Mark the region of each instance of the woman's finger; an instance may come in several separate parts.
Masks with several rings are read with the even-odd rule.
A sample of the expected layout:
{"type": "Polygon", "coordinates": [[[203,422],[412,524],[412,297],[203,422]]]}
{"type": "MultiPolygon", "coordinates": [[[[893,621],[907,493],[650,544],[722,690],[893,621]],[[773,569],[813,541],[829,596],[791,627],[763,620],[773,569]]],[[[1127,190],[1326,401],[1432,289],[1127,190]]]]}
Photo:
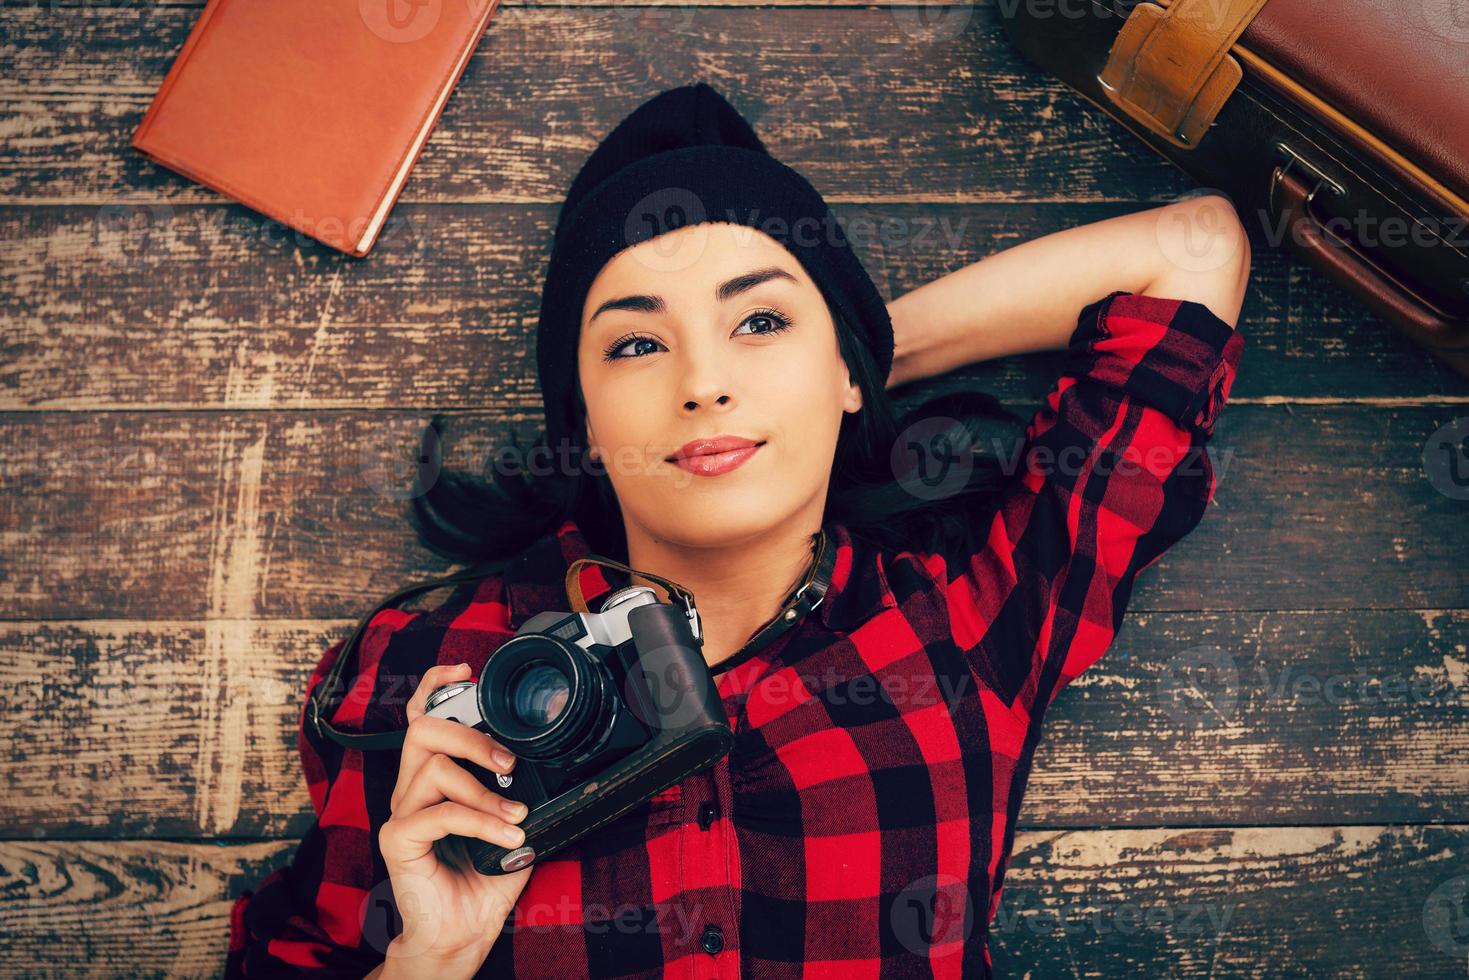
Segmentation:
{"type": "Polygon", "coordinates": [[[395,790],[390,801],[390,812],[396,816],[406,816],[416,811],[445,800],[453,801],[483,812],[500,815],[514,822],[524,818],[528,811],[524,805],[505,798],[491,790],[446,754],[435,754],[429,757],[406,784],[395,790]]]}
{"type": "Polygon", "coordinates": [[[399,769],[393,792],[395,798],[401,795],[427,760],[438,753],[456,759],[463,759],[495,772],[507,775],[514,768],[515,758],[484,733],[455,721],[424,715],[409,724],[400,753],[399,769]]]}
{"type": "Polygon", "coordinates": [[[417,718],[424,714],[426,702],[429,695],[442,686],[459,681],[467,681],[470,677],[470,669],[466,662],[454,665],[437,665],[427,670],[407,705],[406,711],[407,719],[410,724],[417,718]]]}
{"type": "Polygon", "coordinates": [[[434,842],[452,834],[477,838],[505,847],[517,847],[524,843],[524,831],[501,818],[479,811],[453,801],[446,801],[416,811],[402,818],[393,817],[383,824],[379,832],[379,845],[384,858],[389,864],[406,865],[424,858],[430,853],[434,842]]]}
{"type": "Polygon", "coordinates": [[[469,761],[498,773],[507,774],[513,770],[516,758],[487,734],[460,722],[424,715],[409,725],[402,746],[400,758],[400,780],[405,773],[410,776],[433,754],[440,753],[469,761]]]}

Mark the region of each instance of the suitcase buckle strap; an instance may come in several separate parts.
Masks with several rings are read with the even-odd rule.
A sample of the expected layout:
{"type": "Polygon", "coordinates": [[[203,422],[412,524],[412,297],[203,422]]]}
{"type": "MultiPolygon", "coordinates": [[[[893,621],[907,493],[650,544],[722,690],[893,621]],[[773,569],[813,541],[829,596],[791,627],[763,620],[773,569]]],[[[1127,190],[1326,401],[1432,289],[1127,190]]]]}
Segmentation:
{"type": "Polygon", "coordinates": [[[1173,0],[1166,8],[1150,1],[1135,5],[1110,49],[1107,62],[1097,78],[1107,98],[1129,116],[1174,145],[1191,149],[1197,145],[1242,77],[1241,67],[1228,51],[1268,0],[1173,0]]]}

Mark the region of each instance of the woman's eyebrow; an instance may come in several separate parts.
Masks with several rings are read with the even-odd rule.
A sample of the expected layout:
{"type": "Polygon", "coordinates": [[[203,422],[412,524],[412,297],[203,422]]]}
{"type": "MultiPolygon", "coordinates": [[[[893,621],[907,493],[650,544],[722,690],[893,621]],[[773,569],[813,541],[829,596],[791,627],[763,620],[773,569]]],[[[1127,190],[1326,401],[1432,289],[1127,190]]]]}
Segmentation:
{"type": "MultiPolygon", "coordinates": [[[[795,283],[797,279],[781,267],[768,267],[741,274],[722,283],[717,287],[714,294],[717,301],[724,302],[765,282],[777,279],[785,279],[795,283]]],[[[588,324],[606,310],[627,310],[636,312],[659,313],[665,312],[667,308],[665,300],[657,295],[636,294],[609,300],[601,304],[588,320],[588,324]]]]}

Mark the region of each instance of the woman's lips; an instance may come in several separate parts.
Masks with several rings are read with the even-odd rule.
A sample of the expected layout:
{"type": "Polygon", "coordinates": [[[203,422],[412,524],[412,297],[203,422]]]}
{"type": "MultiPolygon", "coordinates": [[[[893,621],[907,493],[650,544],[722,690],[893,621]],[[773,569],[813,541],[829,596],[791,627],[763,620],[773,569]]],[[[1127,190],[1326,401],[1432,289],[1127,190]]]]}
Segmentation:
{"type": "Polygon", "coordinates": [[[757,452],[765,443],[760,443],[756,445],[719,453],[681,457],[673,461],[677,466],[695,475],[712,476],[721,475],[736,469],[757,452]]]}

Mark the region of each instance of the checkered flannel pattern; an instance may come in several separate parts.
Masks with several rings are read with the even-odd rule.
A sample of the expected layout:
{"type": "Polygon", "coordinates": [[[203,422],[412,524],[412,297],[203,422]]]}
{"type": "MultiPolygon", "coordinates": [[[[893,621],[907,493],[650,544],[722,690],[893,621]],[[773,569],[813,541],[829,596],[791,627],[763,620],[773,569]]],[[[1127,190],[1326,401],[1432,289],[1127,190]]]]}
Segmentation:
{"type": "MultiPolygon", "coordinates": [[[[988,940],[1043,714],[1058,692],[1100,657],[1117,635],[1136,576],[1200,522],[1217,484],[1206,446],[1236,374],[1243,338],[1203,304],[1116,291],[1084,308],[1064,357],[1064,370],[1026,429],[1026,452],[999,501],[984,512],[973,546],[948,553],[881,550],[837,524],[827,527],[838,550],[829,593],[818,607],[761,653],[715,675],[736,739],[729,756],[537,866],[480,977],[763,977],[989,976],[988,940]]],[[[315,816],[291,859],[238,899],[232,910],[227,976],[360,976],[377,964],[400,926],[375,834],[388,818],[398,752],[347,750],[303,727],[298,742],[315,816]]],[[[500,573],[457,591],[433,609],[381,611],[364,633],[331,722],[341,728],[370,731],[403,726],[405,702],[428,666],[466,661],[477,670],[536,611],[567,607],[563,573],[588,545],[570,520],[500,573]]],[[[594,564],[580,572],[590,609],[614,586],[594,564]]],[[[325,650],[307,690],[321,682],[342,644],[325,650]]]]}

